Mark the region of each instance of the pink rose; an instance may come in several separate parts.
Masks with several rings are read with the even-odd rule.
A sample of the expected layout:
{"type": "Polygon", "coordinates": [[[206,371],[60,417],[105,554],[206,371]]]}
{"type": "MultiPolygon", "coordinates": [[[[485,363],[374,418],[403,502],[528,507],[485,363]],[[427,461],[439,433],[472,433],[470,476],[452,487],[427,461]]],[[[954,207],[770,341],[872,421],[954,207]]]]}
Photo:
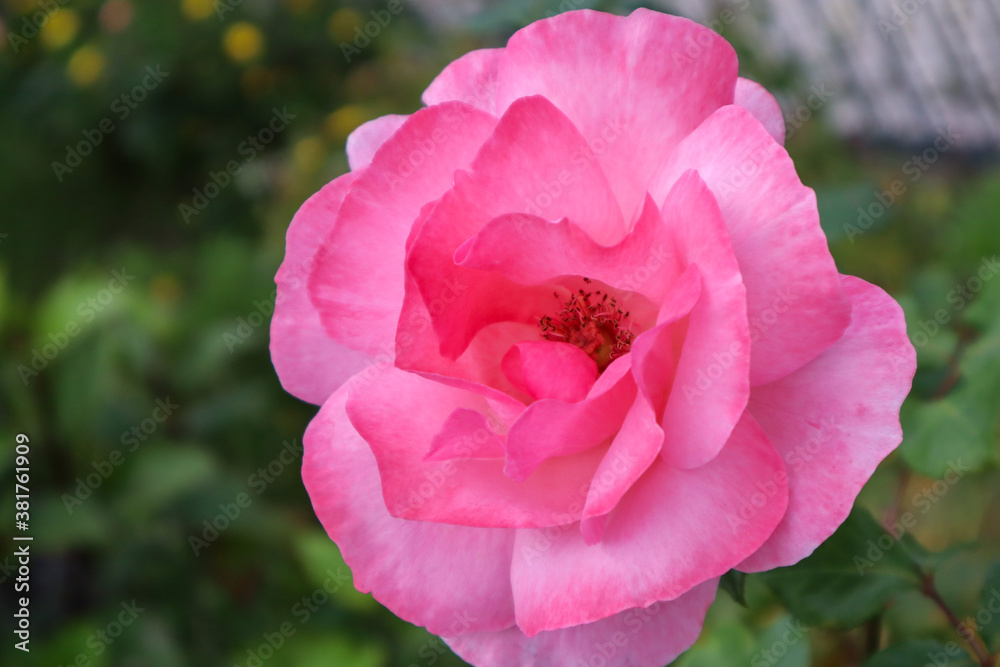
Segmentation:
{"type": "Polygon", "coordinates": [[[272,360],[287,391],[323,407],[306,432],[303,476],[317,515],[354,573],[355,583],[401,617],[440,635],[464,659],[478,666],[662,666],[695,642],[721,575],[733,568],[751,572],[792,564],[807,556],[843,522],[873,469],[900,443],[899,409],[916,365],[899,306],[878,287],[838,273],[820,228],[814,192],[802,184],[783,145],[784,127],[779,106],[758,84],[737,77],[736,53],[718,34],[687,20],[640,9],[626,18],[589,11],[570,12],[523,28],[502,48],[471,52],[449,65],[424,92],[426,107],[409,116],[385,116],[360,126],[347,141],[351,170],[305,202],[290,226],[272,329],[272,360]]]}

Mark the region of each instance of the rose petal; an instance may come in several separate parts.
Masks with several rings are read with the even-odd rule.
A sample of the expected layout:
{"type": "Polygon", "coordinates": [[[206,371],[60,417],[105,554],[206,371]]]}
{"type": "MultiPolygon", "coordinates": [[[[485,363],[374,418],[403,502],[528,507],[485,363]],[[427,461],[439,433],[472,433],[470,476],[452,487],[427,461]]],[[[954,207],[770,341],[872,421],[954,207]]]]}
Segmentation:
{"type": "Polygon", "coordinates": [[[650,402],[643,397],[637,397],[625,418],[608,451],[602,460],[591,482],[585,504],[580,526],[584,542],[589,546],[601,542],[607,525],[608,515],[622,498],[656,459],[663,445],[664,437],[650,402]]]}
{"type": "Polygon", "coordinates": [[[347,388],[341,388],[328,399],[307,429],[304,440],[303,478],[316,513],[330,537],[338,544],[345,562],[352,570],[356,588],[373,596],[400,617],[440,635],[469,630],[494,631],[509,627],[514,622],[509,571],[514,530],[473,528],[435,523],[407,521],[391,517],[383,504],[378,473],[372,452],[348,421],[345,411],[347,388]]]}
{"type": "Polygon", "coordinates": [[[879,288],[854,277],[843,276],[844,290],[853,305],[852,321],[842,338],[815,360],[783,379],[753,389],[749,410],[757,418],[786,462],[789,474],[789,508],[771,539],[738,567],[746,571],[760,571],[797,563],[828,538],[847,517],[856,497],[879,463],[902,441],[899,409],[910,388],[915,369],[915,353],[906,333],[902,311],[897,303],[879,288]]]}
{"type": "Polygon", "coordinates": [[[802,184],[788,155],[751,113],[737,105],[719,109],[672,152],[649,190],[658,201],[666,197],[672,186],[687,170],[696,169],[714,195],[725,220],[747,292],[747,312],[754,341],[751,354],[751,385],[763,384],[787,375],[818,355],[840,337],[850,320],[850,304],[844,296],[837,271],[819,223],[814,192],[802,184]]]}
{"type": "Polygon", "coordinates": [[[786,132],[785,123],[780,106],[774,96],[758,83],[748,79],[740,77],[737,81],[735,92],[735,103],[750,112],[765,128],[779,144],[784,144],[786,132]]]}
{"type": "Polygon", "coordinates": [[[639,292],[655,303],[662,301],[671,283],[680,274],[673,247],[657,205],[648,198],[645,205],[629,233],[620,243],[610,247],[599,244],[571,220],[565,218],[555,223],[538,216],[515,214],[499,216],[490,221],[474,236],[461,245],[455,253],[455,261],[462,267],[496,272],[519,284],[530,285],[550,282],[562,276],[585,276],[619,290],[639,292]]]}
{"type": "Polygon", "coordinates": [[[482,413],[493,426],[493,433],[503,429],[499,416],[481,395],[389,367],[376,381],[355,387],[347,404],[347,412],[353,425],[370,446],[378,463],[385,505],[393,516],[406,519],[488,527],[541,527],[573,522],[579,519],[586,487],[604,452],[601,448],[540,467],[530,479],[521,484],[503,475],[503,459],[462,458],[439,461],[426,459],[432,444],[448,428],[450,437],[472,443],[483,436],[473,431],[462,435],[454,430],[459,424],[450,418],[456,410],[464,408],[482,413]]]}
{"type": "Polygon", "coordinates": [[[664,442],[664,433],[658,422],[671,386],[682,339],[674,330],[676,323],[688,316],[701,294],[701,274],[692,264],[672,288],[670,296],[661,308],[660,324],[637,337],[631,348],[632,372],[641,394],[633,404],[611,446],[601,463],[590,486],[581,523],[581,529],[585,542],[590,545],[600,541],[607,523],[606,518],[625,494],[654,461],[664,442]]]}
{"type": "Polygon", "coordinates": [[[788,499],[783,462],[753,419],[747,414],[735,428],[729,443],[717,457],[703,467],[687,471],[675,468],[658,459],[613,510],[601,542],[588,547],[575,524],[551,530],[519,530],[516,536],[512,574],[517,624],[529,637],[541,632],[592,622],[628,609],[676,598],[704,580],[721,575],[759,548],[773,531],[784,513],[788,499]],[[730,518],[740,524],[739,530],[723,531],[719,526],[730,518]]]}
{"type": "Polygon", "coordinates": [[[598,365],[580,348],[567,343],[551,341],[529,341],[513,345],[502,361],[502,369],[512,383],[534,399],[553,399],[565,402],[576,402],[584,399],[598,377],[598,365]]]}
{"type": "Polygon", "coordinates": [[[346,149],[349,165],[352,171],[357,171],[369,165],[378,149],[398,130],[410,116],[404,115],[386,115],[364,123],[351,132],[346,141],[346,149]]]}
{"type": "Polygon", "coordinates": [[[665,389],[668,382],[673,384],[661,416],[665,445],[661,453],[667,462],[683,468],[697,467],[712,459],[723,447],[744,410],[749,396],[750,334],[747,319],[746,292],[724,221],[714,197],[696,172],[686,172],[675,184],[666,198],[663,210],[664,223],[674,236],[676,251],[683,265],[697,265],[704,286],[688,320],[687,331],[672,378],[661,370],[659,376],[651,373],[648,377],[665,389]]]}
{"type": "Polygon", "coordinates": [[[321,324],[319,315],[308,296],[307,279],[313,268],[315,254],[321,240],[333,225],[342,201],[358,175],[350,173],[335,179],[307,200],[295,215],[287,231],[285,257],[276,275],[277,291],[270,329],[270,348],[272,363],[285,390],[308,403],[322,404],[330,394],[346,380],[370,362],[369,356],[345,347],[328,336],[321,324]]]}
{"type": "MultiPolygon", "coordinates": [[[[518,285],[498,274],[465,269],[454,264],[453,256],[457,248],[491,219],[499,215],[535,207],[540,195],[548,196],[546,209],[555,217],[568,216],[596,239],[624,232],[624,223],[602,173],[592,162],[571,173],[568,158],[587,146],[566,117],[544,98],[534,97],[516,101],[505,114],[472,163],[470,173],[456,173],[455,186],[428,216],[416,234],[406,262],[426,305],[442,299],[442,294],[455,295],[445,308],[429,311],[445,357],[457,358],[480,329],[497,321],[536,322],[551,304],[551,291],[547,287],[529,288],[518,285]],[[559,196],[549,197],[545,188],[548,183],[559,188],[559,196]]],[[[407,322],[412,313],[404,312],[400,322],[407,322]]]]}
{"type": "Polygon", "coordinates": [[[378,150],[369,166],[358,178],[340,209],[335,227],[327,235],[317,255],[316,266],[309,280],[310,296],[328,333],[343,344],[367,353],[392,352],[396,326],[403,299],[403,269],[406,239],[423,205],[439,197],[451,186],[454,170],[470,161],[497,121],[491,116],[461,103],[449,102],[414,113],[378,150]]]}
{"type": "Polygon", "coordinates": [[[662,303],[656,326],[638,336],[631,346],[633,374],[642,393],[650,403],[657,421],[661,417],[671,391],[688,325],[686,318],[696,306],[702,295],[702,275],[697,265],[691,263],[673,286],[667,299],[662,303]]]}
{"type": "Polygon", "coordinates": [[[733,102],[738,69],[735,51],[724,39],[711,30],[686,19],[639,8],[626,18],[584,10],[567,12],[547,20],[534,23],[511,36],[498,69],[497,107],[500,112],[519,98],[531,95],[543,95],[565,112],[589,142],[627,218],[641,205],[649,182],[662,161],[679,142],[715,110],[733,102]]]}
{"type": "Polygon", "coordinates": [[[446,643],[463,659],[480,667],[576,667],[598,665],[605,667],[657,667],[671,662],[694,643],[700,633],[705,615],[715,596],[719,580],[713,579],[697,586],[675,600],[655,603],[651,607],[631,609],[591,623],[549,632],[542,632],[530,638],[516,627],[498,632],[472,632],[445,639],[446,643]]]}
{"type": "MultiPolygon", "coordinates": [[[[635,383],[627,372],[629,359],[627,355],[612,363],[584,400],[572,403],[551,399],[538,400],[530,405],[512,426],[507,436],[504,474],[518,482],[523,482],[547,461],[556,457],[564,457],[585,452],[613,437],[618,430],[636,396],[635,383]],[[615,383],[608,379],[625,371],[615,383]]],[[[562,465],[562,461],[552,461],[556,465],[562,465]]]]}
{"type": "Polygon", "coordinates": [[[422,101],[429,106],[449,101],[458,101],[473,106],[496,116],[495,102],[497,68],[504,49],[500,48],[474,50],[465,54],[448,65],[431,83],[422,95],[422,101]]]}
{"type": "Polygon", "coordinates": [[[477,411],[464,408],[459,408],[452,413],[432,441],[430,450],[425,459],[431,461],[465,458],[501,458],[505,455],[503,445],[484,415],[477,411]]]}

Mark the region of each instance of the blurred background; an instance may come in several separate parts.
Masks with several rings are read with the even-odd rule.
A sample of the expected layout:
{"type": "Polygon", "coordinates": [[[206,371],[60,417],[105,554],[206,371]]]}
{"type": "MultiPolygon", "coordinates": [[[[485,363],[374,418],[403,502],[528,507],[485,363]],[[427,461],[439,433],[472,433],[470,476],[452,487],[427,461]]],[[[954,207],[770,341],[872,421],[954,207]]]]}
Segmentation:
{"type": "MultiPolygon", "coordinates": [[[[323,184],[346,170],[346,135],[369,118],[418,109],[420,93],[445,64],[472,48],[503,45],[515,29],[560,11],[588,7],[624,14],[644,3],[582,0],[426,0],[326,2],[308,0],[0,0],[0,489],[0,612],[5,620],[0,664],[29,665],[429,667],[463,665],[438,639],[398,619],[353,587],[349,573],[312,512],[299,475],[302,432],[316,409],[283,393],[268,358],[268,327],[286,228],[297,207],[323,184]],[[8,626],[15,607],[14,516],[15,436],[30,437],[31,654],[16,652],[8,626]],[[402,9],[378,22],[389,5],[402,9]]],[[[858,504],[887,525],[909,515],[908,536],[932,551],[937,590],[960,619],[982,612],[991,564],[1000,556],[1000,475],[997,470],[1000,399],[1000,227],[1000,6],[995,0],[696,1],[646,4],[691,17],[722,33],[740,53],[742,74],[767,85],[781,100],[789,133],[787,145],[804,182],[818,192],[823,223],[839,268],[885,287],[904,304],[920,363],[914,389],[904,408],[905,441],[866,488],[858,504]]],[[[801,612],[787,586],[753,575],[746,582],[747,609],[720,592],[701,640],[678,665],[860,665],[877,649],[908,641],[959,641],[940,607],[917,589],[890,586],[861,628],[801,612]],[[796,617],[818,627],[799,632],[796,617]]],[[[993,649],[999,619],[992,616],[979,629],[993,649]]],[[[858,590],[886,591],[885,580],[873,575],[858,590]]]]}

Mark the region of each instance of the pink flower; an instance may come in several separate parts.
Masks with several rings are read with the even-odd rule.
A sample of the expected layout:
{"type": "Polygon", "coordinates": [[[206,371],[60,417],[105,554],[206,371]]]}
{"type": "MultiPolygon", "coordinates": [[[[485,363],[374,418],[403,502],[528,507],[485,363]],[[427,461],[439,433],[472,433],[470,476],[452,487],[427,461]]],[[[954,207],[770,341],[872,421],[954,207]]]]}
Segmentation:
{"type": "Polygon", "coordinates": [[[718,34],[683,19],[639,9],[627,18],[588,11],[570,12],[523,28],[502,48],[471,52],[449,65],[424,92],[426,107],[407,117],[385,116],[359,127],[347,142],[351,170],[305,202],[290,226],[272,329],[272,358],[285,389],[322,407],[305,434],[304,479],[318,517],[354,572],[355,583],[404,619],[442,636],[460,656],[480,667],[660,666],[694,643],[721,576],[731,568],[752,572],[795,563],[809,554],[843,522],[865,480],[902,439],[898,415],[916,365],[899,306],[878,287],[838,273],[819,225],[814,192],[802,184],[783,145],[784,128],[779,106],[758,84],[737,77],[736,53],[718,34]]]}

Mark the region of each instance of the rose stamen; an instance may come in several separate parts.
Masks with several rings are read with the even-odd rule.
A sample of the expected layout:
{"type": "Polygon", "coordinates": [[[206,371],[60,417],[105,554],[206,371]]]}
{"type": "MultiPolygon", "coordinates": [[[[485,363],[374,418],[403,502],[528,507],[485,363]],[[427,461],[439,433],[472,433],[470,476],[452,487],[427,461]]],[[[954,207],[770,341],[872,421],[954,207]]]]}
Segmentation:
{"type": "MultiPolygon", "coordinates": [[[[539,325],[546,340],[570,343],[580,348],[597,363],[599,370],[603,371],[611,362],[627,353],[635,337],[629,320],[630,312],[619,307],[616,298],[600,290],[589,292],[581,288],[564,302],[554,318],[550,316],[541,316],[539,325]]],[[[562,299],[557,291],[554,298],[562,299]]],[[[584,278],[585,283],[590,284],[591,280],[584,278]]]]}

